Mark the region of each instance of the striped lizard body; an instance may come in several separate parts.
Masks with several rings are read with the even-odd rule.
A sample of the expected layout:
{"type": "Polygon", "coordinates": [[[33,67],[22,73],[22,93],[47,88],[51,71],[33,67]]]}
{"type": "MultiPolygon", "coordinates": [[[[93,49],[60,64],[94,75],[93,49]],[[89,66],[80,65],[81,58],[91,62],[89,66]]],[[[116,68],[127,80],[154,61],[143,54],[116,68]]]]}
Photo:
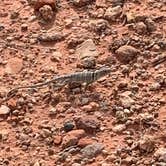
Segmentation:
{"type": "Polygon", "coordinates": [[[76,72],[71,74],[61,75],[63,76],[58,76],[50,80],[45,82],[32,85],[28,86],[20,86],[12,89],[7,93],[10,94],[11,94],[11,92],[21,89],[30,89],[44,87],[42,86],[48,85],[52,83],[56,85],[56,83],[61,85],[64,86],[67,84],[74,82],[79,83],[86,83],[86,85],[88,85],[96,81],[102,77],[108,75],[111,71],[111,69],[106,67],[100,69],[99,70],[91,71],[76,72]]]}
{"type": "Polygon", "coordinates": [[[89,71],[79,72],[73,73],[69,75],[64,76],[64,79],[62,79],[66,84],[74,82],[79,83],[84,83],[88,84],[92,83],[96,81],[102,77],[107,75],[109,74],[111,70],[108,68],[104,68],[94,71],[89,71]]]}

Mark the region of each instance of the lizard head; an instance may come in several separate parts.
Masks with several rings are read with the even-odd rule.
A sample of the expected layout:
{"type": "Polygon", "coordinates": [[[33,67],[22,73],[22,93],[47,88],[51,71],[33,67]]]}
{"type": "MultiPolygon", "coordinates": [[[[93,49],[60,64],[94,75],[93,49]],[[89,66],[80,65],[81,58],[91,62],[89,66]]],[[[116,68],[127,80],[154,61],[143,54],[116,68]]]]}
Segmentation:
{"type": "Polygon", "coordinates": [[[110,74],[111,70],[109,67],[104,67],[100,68],[100,69],[96,71],[96,78],[98,79],[107,75],[110,74]]]}
{"type": "Polygon", "coordinates": [[[99,71],[101,75],[101,76],[105,76],[109,74],[110,74],[111,70],[109,67],[101,67],[103,68],[99,69],[99,71]]]}

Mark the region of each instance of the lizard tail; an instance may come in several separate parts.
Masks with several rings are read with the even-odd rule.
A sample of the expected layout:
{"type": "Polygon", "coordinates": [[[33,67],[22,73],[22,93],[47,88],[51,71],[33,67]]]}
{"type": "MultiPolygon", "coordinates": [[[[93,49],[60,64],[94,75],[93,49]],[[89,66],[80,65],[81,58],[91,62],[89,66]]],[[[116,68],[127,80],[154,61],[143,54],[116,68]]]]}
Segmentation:
{"type": "Polygon", "coordinates": [[[39,88],[43,86],[47,85],[53,81],[50,81],[52,80],[41,83],[36,84],[27,86],[21,86],[11,89],[7,94],[7,98],[12,94],[18,90],[20,89],[24,89],[35,88],[39,88]]]}

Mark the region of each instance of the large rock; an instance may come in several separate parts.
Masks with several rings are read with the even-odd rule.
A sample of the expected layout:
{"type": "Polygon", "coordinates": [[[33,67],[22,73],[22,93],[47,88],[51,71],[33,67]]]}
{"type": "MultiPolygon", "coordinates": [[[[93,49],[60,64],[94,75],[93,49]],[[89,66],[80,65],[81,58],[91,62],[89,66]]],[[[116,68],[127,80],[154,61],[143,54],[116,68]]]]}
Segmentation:
{"type": "Polygon", "coordinates": [[[117,59],[121,62],[124,63],[128,63],[133,60],[137,58],[137,56],[140,52],[139,50],[129,45],[125,45],[123,46],[122,46],[115,51],[117,59]]]}
{"type": "Polygon", "coordinates": [[[15,74],[21,71],[21,70],[23,66],[23,60],[19,58],[12,58],[10,59],[9,59],[5,70],[6,72],[11,74],[15,74]]]}
{"type": "Polygon", "coordinates": [[[122,8],[119,6],[115,6],[117,7],[111,7],[107,8],[107,9],[104,16],[105,18],[112,21],[116,21],[117,17],[121,15],[122,11],[122,8]]]}
{"type": "Polygon", "coordinates": [[[76,50],[76,56],[77,54],[80,58],[81,59],[88,57],[96,57],[98,56],[98,52],[94,43],[92,39],[89,39],[85,41],[81,44],[80,44],[76,50]]]}
{"type": "Polygon", "coordinates": [[[62,143],[62,147],[64,148],[68,148],[67,147],[76,145],[78,143],[79,139],[85,136],[85,131],[81,129],[82,130],[73,130],[67,133],[63,139],[62,143]]]}
{"type": "Polygon", "coordinates": [[[83,117],[77,117],[75,118],[76,128],[78,129],[82,129],[86,131],[87,133],[91,133],[91,134],[99,130],[100,126],[100,125],[99,121],[95,118],[91,116],[87,116],[83,117]]]}
{"type": "Polygon", "coordinates": [[[96,156],[97,154],[102,153],[100,152],[104,149],[104,145],[100,143],[94,143],[90,145],[88,145],[84,148],[81,150],[82,156],[85,158],[92,158],[96,156]]]}

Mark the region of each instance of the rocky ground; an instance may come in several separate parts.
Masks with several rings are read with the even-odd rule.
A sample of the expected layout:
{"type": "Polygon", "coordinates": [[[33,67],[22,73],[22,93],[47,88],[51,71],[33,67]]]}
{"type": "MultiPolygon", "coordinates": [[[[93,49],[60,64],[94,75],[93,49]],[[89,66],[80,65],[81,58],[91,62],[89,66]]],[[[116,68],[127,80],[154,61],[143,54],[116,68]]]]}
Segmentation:
{"type": "Polygon", "coordinates": [[[74,0],[68,1],[64,0],[55,2],[55,0],[1,0],[0,5],[0,126],[0,165],[19,166],[114,166],[166,166],[166,51],[166,0],[74,0]],[[111,74],[90,85],[86,91],[79,86],[70,87],[66,86],[60,90],[54,91],[48,87],[41,89],[21,90],[17,92],[7,101],[3,102],[8,90],[21,85],[29,85],[51,79],[54,75],[68,74],[77,71],[98,69],[103,66],[110,66],[111,74]]]}

